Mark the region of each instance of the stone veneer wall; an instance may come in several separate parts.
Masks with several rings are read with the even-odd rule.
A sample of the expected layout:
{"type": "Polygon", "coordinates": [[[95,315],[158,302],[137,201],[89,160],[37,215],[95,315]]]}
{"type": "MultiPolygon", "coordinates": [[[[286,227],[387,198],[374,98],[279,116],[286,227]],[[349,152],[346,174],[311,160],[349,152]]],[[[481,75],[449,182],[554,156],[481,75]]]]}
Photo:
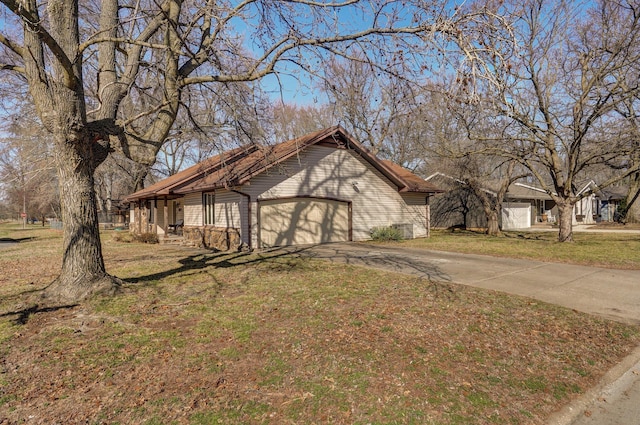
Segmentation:
{"type": "Polygon", "coordinates": [[[212,249],[219,251],[237,251],[241,249],[242,245],[242,241],[240,235],[239,230],[234,228],[224,228],[211,226],[195,227],[189,227],[185,226],[183,230],[183,235],[184,239],[187,243],[191,243],[197,246],[212,249]]]}

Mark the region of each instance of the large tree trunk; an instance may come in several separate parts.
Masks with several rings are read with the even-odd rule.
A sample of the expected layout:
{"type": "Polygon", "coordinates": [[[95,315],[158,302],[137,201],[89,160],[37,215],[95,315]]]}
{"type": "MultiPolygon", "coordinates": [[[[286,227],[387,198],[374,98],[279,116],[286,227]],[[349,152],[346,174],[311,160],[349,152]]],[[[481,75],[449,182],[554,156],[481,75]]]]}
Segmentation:
{"type": "Polygon", "coordinates": [[[626,200],[627,209],[626,214],[626,222],[631,223],[640,223],[640,173],[636,173],[630,177],[629,193],[626,200]]]}
{"type": "Polygon", "coordinates": [[[559,227],[558,242],[573,242],[573,205],[569,202],[558,202],[557,204],[559,215],[559,227]]]}
{"type": "Polygon", "coordinates": [[[487,227],[486,234],[492,236],[501,236],[501,231],[499,226],[498,215],[497,211],[492,209],[486,213],[487,223],[487,227]]]}
{"type": "MultiPolygon", "coordinates": [[[[499,199],[492,199],[484,189],[480,185],[477,181],[470,180],[468,184],[469,184],[476,196],[480,199],[487,223],[487,227],[486,234],[492,236],[500,236],[501,232],[498,219],[502,204],[499,199]]],[[[502,191],[498,194],[498,198],[503,197],[504,193],[502,191]]]]}
{"type": "Polygon", "coordinates": [[[45,290],[44,296],[55,301],[68,302],[81,300],[98,293],[111,295],[118,289],[120,281],[106,273],[102,255],[97,212],[97,203],[93,175],[96,163],[102,162],[99,159],[95,160],[97,144],[89,140],[69,140],[70,136],[56,135],[56,163],[58,171],[63,225],[63,262],[60,276],[45,290]]]}

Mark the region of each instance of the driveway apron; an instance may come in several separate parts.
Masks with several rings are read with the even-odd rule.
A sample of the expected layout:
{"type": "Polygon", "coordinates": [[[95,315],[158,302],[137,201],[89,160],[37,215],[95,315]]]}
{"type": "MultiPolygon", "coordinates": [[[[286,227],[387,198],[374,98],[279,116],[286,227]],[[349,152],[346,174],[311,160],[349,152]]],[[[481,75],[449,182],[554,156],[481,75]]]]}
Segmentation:
{"type": "Polygon", "coordinates": [[[362,243],[338,243],[301,247],[282,248],[303,255],[338,262],[370,267],[419,276],[435,281],[456,283],[524,296],[625,323],[640,323],[640,270],[622,270],[536,261],[437,251],[362,243]]]}

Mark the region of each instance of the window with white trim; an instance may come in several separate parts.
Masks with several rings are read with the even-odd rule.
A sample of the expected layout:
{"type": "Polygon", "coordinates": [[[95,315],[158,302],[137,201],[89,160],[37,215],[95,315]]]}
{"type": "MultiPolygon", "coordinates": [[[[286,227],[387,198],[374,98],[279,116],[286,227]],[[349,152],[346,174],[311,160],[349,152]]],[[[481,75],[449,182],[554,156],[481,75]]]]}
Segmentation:
{"type": "Polygon", "coordinates": [[[215,225],[215,193],[203,193],[204,218],[204,225],[215,225]]]}

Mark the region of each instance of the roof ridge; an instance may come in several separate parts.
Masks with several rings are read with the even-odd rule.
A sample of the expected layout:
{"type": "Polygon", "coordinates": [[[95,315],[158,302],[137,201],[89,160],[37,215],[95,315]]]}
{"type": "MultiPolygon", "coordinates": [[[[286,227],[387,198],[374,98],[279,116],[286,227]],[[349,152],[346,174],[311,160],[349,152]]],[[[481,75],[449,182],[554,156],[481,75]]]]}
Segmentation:
{"type": "Polygon", "coordinates": [[[249,144],[216,155],[147,188],[128,196],[128,200],[148,198],[154,196],[181,195],[194,191],[212,190],[218,187],[242,186],[257,175],[287,160],[310,146],[327,141],[335,143],[338,148],[346,148],[362,158],[394,184],[400,192],[439,192],[437,188],[398,164],[378,158],[344,130],[340,125],[323,129],[286,141],[271,145],[249,144]]]}

